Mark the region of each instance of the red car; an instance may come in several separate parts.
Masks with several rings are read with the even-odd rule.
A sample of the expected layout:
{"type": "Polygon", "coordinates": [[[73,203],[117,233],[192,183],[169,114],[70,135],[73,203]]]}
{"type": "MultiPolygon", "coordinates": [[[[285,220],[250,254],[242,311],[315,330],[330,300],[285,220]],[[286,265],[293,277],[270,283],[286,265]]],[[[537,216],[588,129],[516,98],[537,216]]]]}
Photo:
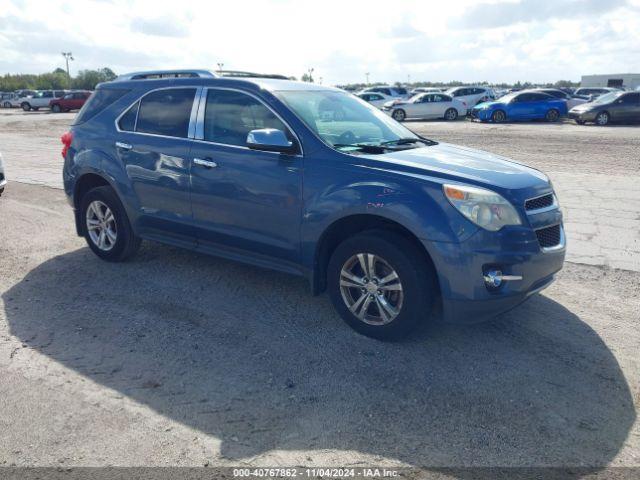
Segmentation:
{"type": "Polygon", "coordinates": [[[92,92],[86,91],[75,91],[67,94],[60,98],[52,99],[49,103],[50,110],[56,113],[79,109],[81,108],[90,96],[92,92]]]}

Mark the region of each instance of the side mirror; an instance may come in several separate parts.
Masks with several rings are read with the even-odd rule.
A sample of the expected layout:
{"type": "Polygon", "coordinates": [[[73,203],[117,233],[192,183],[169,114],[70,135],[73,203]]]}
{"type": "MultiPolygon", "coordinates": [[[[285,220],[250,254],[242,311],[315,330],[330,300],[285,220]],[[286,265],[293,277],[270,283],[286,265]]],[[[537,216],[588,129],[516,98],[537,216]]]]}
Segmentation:
{"type": "Polygon", "coordinates": [[[256,129],[249,132],[247,136],[246,143],[247,147],[254,150],[287,153],[295,153],[297,149],[293,142],[288,139],[282,130],[270,128],[263,129],[256,129]]]}

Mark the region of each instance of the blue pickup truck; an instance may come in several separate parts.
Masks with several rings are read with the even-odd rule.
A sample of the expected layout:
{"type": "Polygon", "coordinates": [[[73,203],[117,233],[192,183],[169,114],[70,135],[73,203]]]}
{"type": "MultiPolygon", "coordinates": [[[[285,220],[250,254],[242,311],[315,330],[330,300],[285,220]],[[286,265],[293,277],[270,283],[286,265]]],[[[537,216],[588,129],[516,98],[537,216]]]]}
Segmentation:
{"type": "Polygon", "coordinates": [[[307,277],[314,295],[327,290],[336,310],[357,332],[381,339],[397,339],[434,315],[434,306],[440,304],[445,320],[474,322],[510,309],[549,285],[564,263],[565,245],[562,217],[550,180],[539,171],[495,155],[431,140],[416,134],[360,99],[339,89],[253,75],[221,77],[205,70],[137,72],[98,86],[69,131],[63,135],[64,186],[75,215],[77,234],[84,237],[96,256],[108,261],[123,261],[134,254],[143,238],[307,277]]]}

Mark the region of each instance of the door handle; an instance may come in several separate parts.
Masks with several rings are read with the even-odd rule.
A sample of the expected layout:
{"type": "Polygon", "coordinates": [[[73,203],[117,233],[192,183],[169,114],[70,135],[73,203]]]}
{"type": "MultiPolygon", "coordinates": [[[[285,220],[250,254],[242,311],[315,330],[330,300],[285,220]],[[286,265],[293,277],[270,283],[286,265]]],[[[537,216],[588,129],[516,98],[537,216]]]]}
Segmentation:
{"type": "Polygon", "coordinates": [[[116,147],[126,150],[130,150],[134,147],[130,144],[118,141],[115,142],[116,147]]]}
{"type": "Polygon", "coordinates": [[[218,166],[217,163],[211,160],[198,158],[194,158],[194,161],[193,159],[194,164],[202,166],[209,169],[211,168],[215,168],[218,166]]]}

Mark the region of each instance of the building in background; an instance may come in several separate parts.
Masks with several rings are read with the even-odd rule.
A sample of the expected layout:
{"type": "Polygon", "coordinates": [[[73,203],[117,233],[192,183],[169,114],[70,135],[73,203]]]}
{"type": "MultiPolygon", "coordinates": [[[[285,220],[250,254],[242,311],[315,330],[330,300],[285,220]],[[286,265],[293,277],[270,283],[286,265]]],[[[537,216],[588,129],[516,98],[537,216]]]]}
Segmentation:
{"type": "Polygon", "coordinates": [[[625,87],[631,89],[635,89],[640,87],[640,73],[635,74],[629,73],[624,74],[616,74],[594,75],[582,75],[580,87],[625,87]]]}

